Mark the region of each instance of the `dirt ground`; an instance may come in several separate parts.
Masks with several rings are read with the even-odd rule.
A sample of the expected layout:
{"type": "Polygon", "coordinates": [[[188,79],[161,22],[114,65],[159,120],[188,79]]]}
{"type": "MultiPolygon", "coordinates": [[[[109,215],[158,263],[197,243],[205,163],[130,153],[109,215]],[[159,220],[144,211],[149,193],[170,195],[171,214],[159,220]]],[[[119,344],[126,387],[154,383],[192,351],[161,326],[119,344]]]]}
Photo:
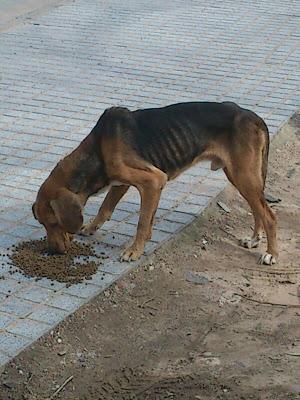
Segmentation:
{"type": "MultiPolygon", "coordinates": [[[[85,306],[5,367],[0,377],[0,400],[29,400],[60,399],[72,400],[187,399],[214,400],[218,399],[243,400],[275,400],[300,399],[300,180],[300,120],[299,115],[272,141],[267,192],[283,200],[273,206],[278,216],[278,228],[280,248],[280,262],[273,266],[258,266],[257,261],[259,251],[240,248],[237,239],[248,234],[253,221],[245,202],[231,186],[218,197],[232,210],[228,215],[214,202],[204,215],[156,253],[146,265],[133,272],[85,306]],[[69,381],[60,392],[54,394],[69,377],[69,381]],[[198,278],[199,284],[189,282],[190,277],[198,278]]],[[[265,239],[260,248],[265,249],[265,239]]]]}

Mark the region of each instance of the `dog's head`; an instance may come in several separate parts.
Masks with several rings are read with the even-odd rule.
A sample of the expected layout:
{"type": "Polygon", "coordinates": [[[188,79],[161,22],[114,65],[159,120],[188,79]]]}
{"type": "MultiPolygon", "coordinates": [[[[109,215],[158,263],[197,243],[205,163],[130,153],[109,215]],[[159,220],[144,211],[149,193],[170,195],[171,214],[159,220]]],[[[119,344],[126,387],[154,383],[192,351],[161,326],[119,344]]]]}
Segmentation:
{"type": "Polygon", "coordinates": [[[45,227],[47,234],[48,248],[51,253],[65,253],[70,247],[72,238],[72,234],[77,233],[80,229],[83,223],[82,206],[80,202],[79,196],[64,188],[56,190],[47,190],[47,185],[43,185],[38,194],[36,202],[33,204],[32,209],[34,217],[45,227]]]}

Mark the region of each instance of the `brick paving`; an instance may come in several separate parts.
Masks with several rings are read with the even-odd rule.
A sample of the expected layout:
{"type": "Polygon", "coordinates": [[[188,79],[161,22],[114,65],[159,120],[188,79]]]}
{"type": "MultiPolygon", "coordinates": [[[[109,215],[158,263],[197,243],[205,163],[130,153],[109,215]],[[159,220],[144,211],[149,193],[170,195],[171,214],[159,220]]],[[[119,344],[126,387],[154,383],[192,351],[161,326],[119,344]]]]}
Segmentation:
{"type": "MultiPolygon", "coordinates": [[[[300,105],[299,79],[300,57],[300,2],[296,0],[289,1],[203,0],[138,0],[119,1],[76,0],[63,5],[0,34],[0,252],[22,239],[37,238],[45,233],[31,216],[31,206],[40,185],[58,160],[73,149],[88,133],[106,107],[113,105],[122,105],[132,108],[159,106],[180,101],[205,100],[232,100],[259,113],[267,121],[272,135],[300,105]]],[[[5,279],[0,279],[0,365],[5,363],[92,297],[101,292],[124,273],[138,265],[118,262],[117,257],[122,246],[129,241],[138,218],[139,198],[133,189],[120,204],[112,218],[97,235],[99,242],[96,250],[105,250],[110,257],[89,282],[67,288],[64,284],[43,279],[38,281],[18,274],[10,276],[6,256],[1,260],[0,273],[5,279]]],[[[211,173],[208,164],[204,163],[186,172],[166,187],[160,203],[153,237],[146,247],[147,255],[193,220],[227,184],[222,173],[211,173]]],[[[86,218],[95,215],[103,195],[90,200],[86,208],[86,218]]]]}

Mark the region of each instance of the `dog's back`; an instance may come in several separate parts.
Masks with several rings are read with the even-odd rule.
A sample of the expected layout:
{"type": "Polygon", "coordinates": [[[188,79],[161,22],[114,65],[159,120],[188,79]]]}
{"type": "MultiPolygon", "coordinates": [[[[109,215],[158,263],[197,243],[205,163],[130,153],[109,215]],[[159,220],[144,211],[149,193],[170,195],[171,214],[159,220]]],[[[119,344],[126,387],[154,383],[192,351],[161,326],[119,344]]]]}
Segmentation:
{"type": "Polygon", "coordinates": [[[98,122],[98,133],[102,132],[102,135],[117,136],[133,150],[139,157],[163,171],[171,178],[175,176],[182,170],[189,166],[202,155],[209,153],[214,154],[213,147],[217,142],[230,143],[236,132],[241,132],[240,126],[237,130],[237,121],[244,120],[246,134],[248,121],[256,123],[260,118],[250,111],[243,109],[234,103],[228,102],[221,103],[205,102],[189,102],[187,103],[180,103],[160,108],[143,109],[134,111],[130,111],[125,108],[114,107],[106,111],[98,122]]]}
{"type": "Polygon", "coordinates": [[[222,135],[225,135],[233,130],[234,117],[237,111],[237,106],[227,105],[219,103],[195,103],[181,103],[157,109],[148,109],[135,111],[133,115],[138,126],[138,133],[134,139],[137,152],[146,160],[169,175],[191,164],[197,157],[205,152],[214,140],[222,135]]]}

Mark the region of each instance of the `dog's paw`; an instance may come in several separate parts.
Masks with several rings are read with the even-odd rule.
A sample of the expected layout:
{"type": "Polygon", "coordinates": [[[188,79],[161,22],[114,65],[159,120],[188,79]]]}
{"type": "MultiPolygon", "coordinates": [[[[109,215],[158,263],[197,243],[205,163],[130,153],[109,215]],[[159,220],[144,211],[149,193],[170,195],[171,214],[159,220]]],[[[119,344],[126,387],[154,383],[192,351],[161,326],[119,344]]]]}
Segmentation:
{"type": "Polygon", "coordinates": [[[241,239],[239,242],[241,246],[249,249],[258,247],[261,240],[261,238],[259,237],[252,238],[248,237],[241,239]]]}
{"type": "Polygon", "coordinates": [[[92,224],[88,224],[88,225],[82,227],[79,233],[82,236],[89,236],[95,234],[96,230],[97,232],[98,227],[92,224]]]}
{"type": "Polygon", "coordinates": [[[266,265],[272,265],[276,263],[276,259],[272,254],[268,253],[265,253],[260,256],[258,263],[261,265],[265,264],[266,265]]]}
{"type": "Polygon", "coordinates": [[[120,261],[125,261],[129,262],[131,261],[135,261],[139,259],[143,253],[143,250],[138,249],[134,244],[133,245],[125,249],[121,255],[120,259],[122,260],[120,261]]]}

